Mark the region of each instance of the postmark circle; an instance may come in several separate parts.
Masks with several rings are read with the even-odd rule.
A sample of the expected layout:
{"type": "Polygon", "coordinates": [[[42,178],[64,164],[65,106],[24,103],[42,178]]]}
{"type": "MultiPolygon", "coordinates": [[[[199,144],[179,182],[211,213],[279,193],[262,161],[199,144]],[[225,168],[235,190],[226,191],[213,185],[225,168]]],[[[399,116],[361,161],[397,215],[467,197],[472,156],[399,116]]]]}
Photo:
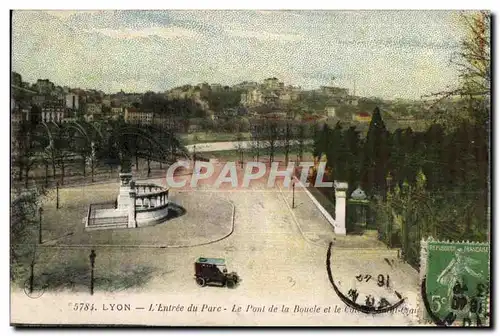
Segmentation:
{"type": "Polygon", "coordinates": [[[44,286],[43,286],[35,280],[33,282],[33,287],[31,291],[31,281],[29,278],[25,281],[23,289],[25,294],[30,298],[34,299],[38,299],[39,298],[44,294],[45,290],[44,286]]]}

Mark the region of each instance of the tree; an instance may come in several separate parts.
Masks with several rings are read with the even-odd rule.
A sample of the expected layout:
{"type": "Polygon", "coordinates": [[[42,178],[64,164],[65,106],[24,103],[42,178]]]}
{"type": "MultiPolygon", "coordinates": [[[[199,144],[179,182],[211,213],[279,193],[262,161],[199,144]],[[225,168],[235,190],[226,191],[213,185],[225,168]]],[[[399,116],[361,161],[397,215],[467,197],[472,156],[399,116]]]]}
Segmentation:
{"type": "Polygon", "coordinates": [[[238,127],[239,125],[239,132],[248,132],[250,129],[250,123],[248,119],[249,118],[244,117],[240,117],[242,118],[239,118],[238,127]]]}
{"type": "Polygon", "coordinates": [[[82,130],[74,132],[73,136],[73,140],[70,144],[71,146],[71,150],[79,154],[82,162],[82,172],[84,177],[86,177],[86,168],[89,160],[92,153],[91,140],[82,130]]]}
{"type": "Polygon", "coordinates": [[[330,130],[328,125],[324,122],[322,129],[318,131],[318,124],[312,124],[314,137],[313,140],[314,140],[313,147],[313,156],[317,158],[320,158],[327,150],[328,143],[330,134],[330,130]]]}
{"type": "Polygon", "coordinates": [[[342,139],[342,146],[345,150],[343,152],[343,159],[345,163],[345,174],[342,178],[347,180],[348,184],[352,189],[356,188],[359,183],[359,172],[360,158],[362,145],[359,133],[354,125],[352,126],[344,132],[342,139]]]}
{"type": "Polygon", "coordinates": [[[460,155],[456,149],[456,133],[450,133],[446,135],[443,143],[444,151],[442,151],[442,159],[441,159],[444,164],[444,189],[449,190],[454,189],[455,185],[455,181],[457,181],[457,171],[459,168],[457,164],[458,155],[460,155]]]}
{"type": "Polygon", "coordinates": [[[94,182],[95,170],[96,169],[98,164],[97,155],[99,148],[96,141],[92,141],[91,144],[91,150],[89,158],[89,164],[91,171],[91,181],[94,182]]]}
{"type": "MultiPolygon", "coordinates": [[[[27,271],[26,264],[29,263],[34,266],[36,258],[36,246],[35,233],[39,227],[39,211],[42,197],[45,193],[45,188],[41,185],[37,185],[35,180],[32,184],[28,184],[28,178],[30,169],[39,159],[39,155],[42,150],[44,137],[39,133],[34,124],[23,121],[18,129],[14,128],[13,133],[14,139],[19,142],[13,150],[14,158],[23,160],[23,168],[21,172],[21,178],[24,170],[25,178],[25,186],[12,183],[10,194],[10,276],[13,281],[23,280],[24,282],[27,278],[27,271]]],[[[12,168],[11,175],[16,173],[12,168]]]]}
{"type": "Polygon", "coordinates": [[[153,150],[152,146],[147,146],[146,148],[146,152],[147,170],[147,177],[150,177],[151,173],[151,161],[153,154],[153,150]]]}
{"type": "Polygon", "coordinates": [[[36,125],[36,130],[38,135],[39,133],[39,137],[43,139],[43,154],[45,161],[50,162],[52,169],[52,177],[55,178],[56,176],[57,154],[57,150],[55,142],[55,134],[57,134],[58,125],[54,124],[47,125],[46,123],[42,122],[36,125]]]}
{"type": "Polygon", "coordinates": [[[292,127],[288,119],[285,123],[284,127],[280,133],[280,138],[282,139],[282,143],[285,155],[285,165],[288,165],[289,160],[289,156],[294,138],[293,128],[292,127]]]}
{"type": "Polygon", "coordinates": [[[41,203],[40,201],[45,192],[44,187],[38,186],[37,188],[27,189],[14,189],[11,195],[10,212],[10,246],[11,280],[22,280],[26,279],[26,270],[25,265],[29,262],[34,262],[35,258],[36,248],[35,233],[39,224],[38,213],[41,203]]]}
{"type": "Polygon", "coordinates": [[[300,162],[301,161],[303,160],[303,154],[305,150],[305,143],[307,136],[307,126],[303,123],[301,123],[297,125],[295,132],[297,140],[297,151],[300,162]]]}
{"type": "Polygon", "coordinates": [[[474,151],[475,150],[474,139],[474,130],[473,125],[464,121],[456,130],[455,146],[457,154],[457,163],[460,168],[458,171],[459,184],[466,190],[476,189],[478,187],[476,178],[478,174],[478,166],[474,151]]]}
{"type": "Polygon", "coordinates": [[[242,134],[242,133],[239,132],[236,137],[234,147],[237,150],[240,160],[241,167],[243,168],[243,159],[244,145],[243,143],[245,139],[244,138],[242,134]]]}
{"type": "Polygon", "coordinates": [[[208,95],[207,100],[209,104],[211,110],[218,112],[222,112],[224,109],[233,108],[237,107],[239,104],[241,99],[241,95],[242,91],[238,90],[233,91],[231,90],[226,90],[222,91],[211,91],[208,95]]]}
{"type": "Polygon", "coordinates": [[[409,127],[402,131],[401,146],[401,150],[400,152],[402,160],[398,168],[400,172],[400,177],[399,179],[400,183],[404,183],[404,181],[413,182],[415,178],[417,172],[417,168],[421,165],[423,160],[418,154],[418,145],[419,143],[418,138],[418,134],[414,132],[410,127],[409,127]]]}
{"type": "Polygon", "coordinates": [[[461,52],[457,56],[456,64],[459,66],[461,81],[460,94],[475,97],[489,97],[491,88],[490,43],[491,13],[482,11],[472,14],[464,14],[462,18],[468,34],[462,42],[461,52]]]}
{"type": "Polygon", "coordinates": [[[265,148],[266,148],[269,155],[269,161],[271,164],[274,160],[274,158],[280,135],[280,131],[278,123],[276,121],[272,121],[264,125],[264,138],[265,136],[264,144],[265,148]]]}
{"type": "Polygon", "coordinates": [[[252,126],[251,131],[251,138],[250,145],[253,156],[256,160],[257,161],[259,161],[260,155],[263,149],[263,126],[259,123],[257,123],[252,126]]]}
{"type": "Polygon", "coordinates": [[[69,160],[73,155],[70,145],[70,140],[71,138],[69,129],[65,127],[58,127],[53,134],[54,138],[54,145],[55,159],[56,163],[59,167],[61,172],[61,184],[64,184],[64,180],[66,171],[67,164],[69,160]]]}
{"type": "MultiPolygon", "coordinates": [[[[91,181],[94,182],[95,172],[96,168],[99,166],[99,162],[100,152],[103,146],[103,137],[101,129],[105,122],[95,122],[91,123],[83,122],[75,122],[75,124],[80,130],[81,137],[86,139],[86,149],[81,149],[85,152],[82,154],[87,155],[87,162],[86,162],[90,169],[91,173],[91,181]]],[[[117,121],[117,123],[121,123],[124,121],[117,121]]]]}
{"type": "Polygon", "coordinates": [[[229,118],[225,120],[222,126],[225,131],[229,133],[234,133],[239,131],[239,123],[234,120],[234,119],[229,118]]]}
{"type": "Polygon", "coordinates": [[[380,109],[377,107],[373,112],[364,147],[364,155],[362,175],[362,183],[365,190],[369,190],[375,193],[375,191],[382,192],[385,190],[387,167],[389,153],[388,150],[388,133],[380,113],[380,109]]]}
{"type": "Polygon", "coordinates": [[[443,127],[438,124],[433,124],[426,132],[424,139],[425,148],[427,153],[425,162],[423,162],[423,169],[428,181],[428,186],[430,190],[436,190],[443,186],[443,163],[441,160],[443,147],[444,137],[445,136],[443,127]]]}
{"type": "Polygon", "coordinates": [[[202,128],[205,132],[212,131],[216,128],[216,122],[210,118],[208,116],[201,121],[201,126],[202,128]]]}
{"type": "Polygon", "coordinates": [[[40,149],[37,145],[37,136],[31,124],[26,121],[22,121],[18,129],[14,129],[14,144],[15,148],[13,152],[13,162],[18,168],[18,181],[22,181],[25,177],[25,186],[28,187],[28,181],[29,173],[36,161],[37,155],[40,149]]]}
{"type": "Polygon", "coordinates": [[[403,182],[405,178],[404,172],[399,167],[404,167],[405,161],[405,149],[403,146],[403,129],[399,128],[389,135],[389,142],[391,150],[388,165],[388,169],[393,179],[393,185],[397,185],[403,182]]]}
{"type": "Polygon", "coordinates": [[[12,71],[11,74],[11,83],[16,86],[21,87],[22,83],[22,77],[19,73],[12,71]]]}
{"type": "Polygon", "coordinates": [[[434,115],[433,122],[442,124],[452,130],[458,127],[463,120],[469,120],[488,129],[490,110],[491,88],[491,58],[490,54],[491,46],[490,34],[491,28],[491,13],[483,11],[471,13],[463,13],[461,17],[462,26],[464,27],[465,36],[462,41],[460,51],[456,53],[452,59],[452,64],[458,68],[460,81],[456,86],[440,92],[430,95],[437,100],[432,106],[434,109],[434,115]],[[442,101],[451,101],[462,100],[466,102],[466,108],[454,108],[450,109],[442,108],[436,108],[442,101]]]}
{"type": "Polygon", "coordinates": [[[341,164],[340,159],[340,151],[342,144],[342,127],[340,122],[337,122],[333,130],[330,131],[328,137],[326,149],[327,163],[327,167],[329,171],[330,175],[329,177],[331,181],[340,178],[339,174],[340,170],[339,168],[341,164]]]}
{"type": "Polygon", "coordinates": [[[134,136],[128,137],[128,141],[127,141],[126,145],[128,149],[133,156],[135,160],[135,169],[138,173],[139,169],[139,145],[138,136],[136,135],[134,136]]]}

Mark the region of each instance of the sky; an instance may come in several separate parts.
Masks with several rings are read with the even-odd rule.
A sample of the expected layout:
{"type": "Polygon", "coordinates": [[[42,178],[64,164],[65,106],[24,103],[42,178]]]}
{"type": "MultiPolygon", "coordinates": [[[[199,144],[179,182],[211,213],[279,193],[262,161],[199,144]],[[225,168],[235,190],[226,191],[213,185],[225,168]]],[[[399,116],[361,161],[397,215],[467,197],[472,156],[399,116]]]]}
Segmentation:
{"type": "Polygon", "coordinates": [[[231,85],[244,81],[260,81],[269,77],[277,77],[286,84],[311,89],[324,85],[334,85],[348,88],[357,95],[390,99],[414,99],[457,85],[457,71],[450,63],[451,56],[458,51],[463,32],[458,21],[459,12],[443,11],[230,11],[108,11],[14,11],[12,22],[12,70],[21,73],[24,81],[35,82],[39,78],[47,78],[59,85],[102,90],[109,93],[123,90],[127,92],[164,91],[177,86],[204,82],[231,85]]]}

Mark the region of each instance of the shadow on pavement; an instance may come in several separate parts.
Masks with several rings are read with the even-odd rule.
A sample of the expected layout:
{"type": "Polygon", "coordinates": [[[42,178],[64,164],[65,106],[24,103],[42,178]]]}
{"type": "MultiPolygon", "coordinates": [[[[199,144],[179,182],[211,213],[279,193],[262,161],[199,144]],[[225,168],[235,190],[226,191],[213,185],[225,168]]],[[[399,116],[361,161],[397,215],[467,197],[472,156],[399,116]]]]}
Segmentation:
{"type": "Polygon", "coordinates": [[[166,220],[169,220],[175,218],[180,217],[186,214],[187,212],[187,210],[183,207],[175,203],[171,202],[170,201],[168,207],[169,211],[166,220]]]}
{"type": "MultiPolygon", "coordinates": [[[[82,263],[78,265],[58,265],[50,269],[46,270],[38,277],[37,282],[42,285],[46,291],[54,291],[67,290],[80,292],[89,290],[90,282],[90,266],[82,263]]],[[[108,271],[96,270],[94,274],[94,290],[98,291],[115,292],[132,288],[140,288],[147,284],[153,276],[154,268],[147,266],[135,265],[131,265],[122,268],[117,272],[112,273],[108,271]]]]}

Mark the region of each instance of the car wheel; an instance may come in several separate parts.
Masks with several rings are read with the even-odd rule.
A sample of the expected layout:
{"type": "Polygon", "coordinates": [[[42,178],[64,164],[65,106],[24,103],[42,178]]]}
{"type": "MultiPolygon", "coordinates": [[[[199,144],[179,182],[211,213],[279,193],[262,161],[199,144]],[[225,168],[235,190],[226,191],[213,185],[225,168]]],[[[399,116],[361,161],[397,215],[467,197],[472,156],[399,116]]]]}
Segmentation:
{"type": "Polygon", "coordinates": [[[198,277],[196,279],[197,284],[201,287],[202,287],[206,286],[206,282],[204,278],[198,277]]]}
{"type": "Polygon", "coordinates": [[[226,286],[229,288],[234,288],[235,286],[235,281],[230,279],[226,280],[226,286]]]}

